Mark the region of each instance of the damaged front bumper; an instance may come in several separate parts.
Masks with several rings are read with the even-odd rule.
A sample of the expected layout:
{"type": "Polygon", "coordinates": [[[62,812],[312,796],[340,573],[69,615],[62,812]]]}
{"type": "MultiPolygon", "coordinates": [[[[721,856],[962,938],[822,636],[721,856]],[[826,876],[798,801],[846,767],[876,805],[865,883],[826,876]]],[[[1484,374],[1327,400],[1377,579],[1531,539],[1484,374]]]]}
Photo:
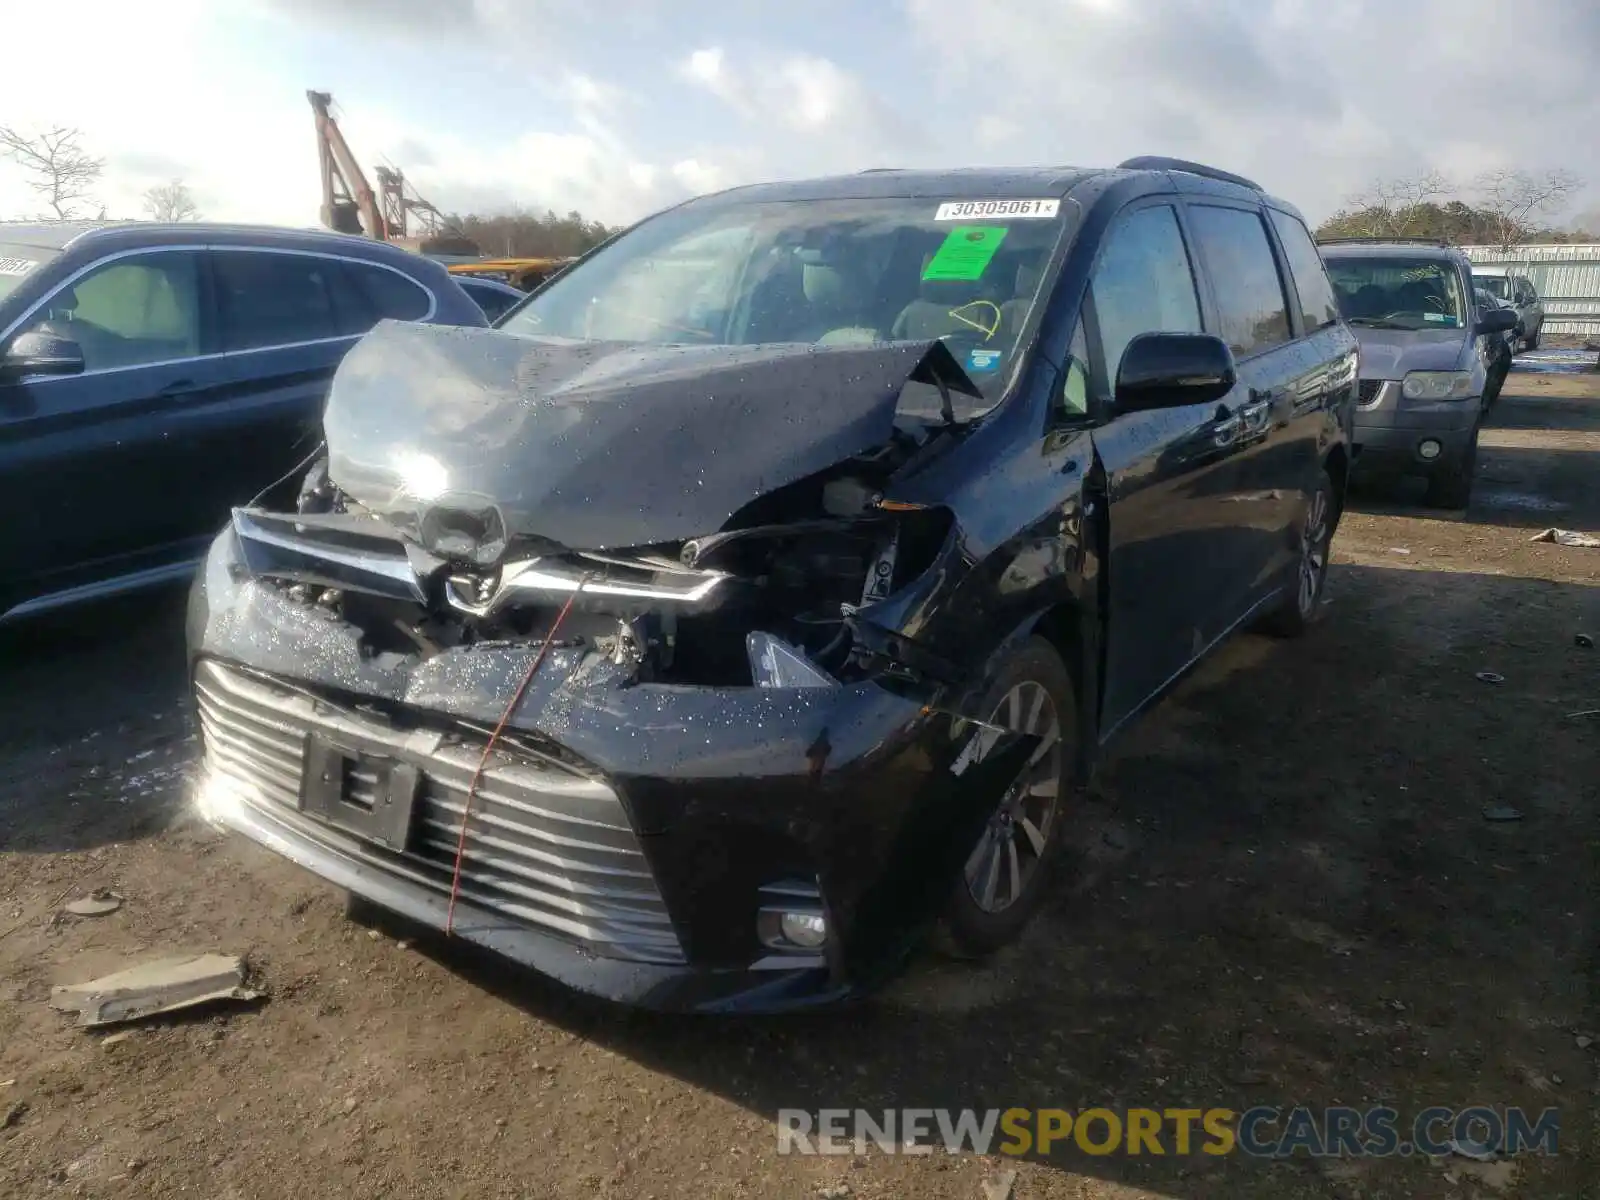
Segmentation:
{"type": "MultiPolygon", "coordinates": [[[[639,683],[590,647],[553,644],[486,764],[468,823],[452,933],[582,991],[635,1006],[698,1011],[795,1008],[847,1000],[874,986],[896,967],[917,929],[939,909],[996,801],[1034,748],[1031,739],[990,731],[944,710],[938,698],[875,681],[796,689],[639,683]],[[822,946],[791,944],[782,934],[781,913],[822,916],[822,946]],[[962,752],[981,735],[987,753],[962,752]]],[[[199,798],[205,814],[360,896],[426,925],[444,929],[467,789],[487,739],[540,650],[537,642],[503,642],[448,649],[427,658],[371,653],[350,624],[250,576],[231,528],[214,545],[191,597],[188,640],[208,763],[199,798]]]]}

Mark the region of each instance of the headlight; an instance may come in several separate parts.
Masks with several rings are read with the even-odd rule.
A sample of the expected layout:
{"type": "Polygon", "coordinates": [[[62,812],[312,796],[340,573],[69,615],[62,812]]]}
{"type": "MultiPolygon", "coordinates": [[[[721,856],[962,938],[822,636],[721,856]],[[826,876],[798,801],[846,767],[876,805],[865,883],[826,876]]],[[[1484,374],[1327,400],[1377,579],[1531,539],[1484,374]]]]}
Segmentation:
{"type": "Polygon", "coordinates": [[[1406,374],[1402,386],[1402,393],[1406,398],[1414,400],[1449,400],[1465,398],[1471,394],[1472,382],[1470,372],[1452,371],[1445,372],[1417,371],[1406,374]]]}

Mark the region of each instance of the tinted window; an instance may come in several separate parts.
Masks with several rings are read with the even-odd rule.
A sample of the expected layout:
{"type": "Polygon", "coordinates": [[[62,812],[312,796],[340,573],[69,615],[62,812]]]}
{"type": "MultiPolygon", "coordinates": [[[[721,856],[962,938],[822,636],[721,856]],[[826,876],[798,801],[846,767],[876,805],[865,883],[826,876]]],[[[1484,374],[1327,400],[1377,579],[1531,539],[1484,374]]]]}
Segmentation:
{"type": "Polygon", "coordinates": [[[174,251],[121,258],[94,269],[50,298],[42,312],[19,332],[45,327],[79,344],[88,371],[193,357],[200,353],[199,257],[196,252],[174,251]]]}
{"type": "Polygon", "coordinates": [[[499,289],[469,280],[456,281],[483,312],[485,316],[491,323],[497,320],[522,298],[520,294],[509,294],[499,289]]]}
{"type": "Polygon", "coordinates": [[[1303,327],[1308,332],[1336,323],[1339,315],[1335,297],[1321,257],[1308,231],[1301,222],[1286,214],[1273,210],[1271,217],[1284,250],[1286,259],[1298,293],[1303,327]]]}
{"type": "Polygon", "coordinates": [[[1126,345],[1137,335],[1147,332],[1201,332],[1200,314],[1191,266],[1173,208],[1164,205],[1141,209],[1121,220],[1109,235],[1090,286],[1099,331],[1104,367],[1108,380],[1114,380],[1126,345]]]}
{"type": "Polygon", "coordinates": [[[421,286],[395,271],[378,266],[351,262],[348,267],[378,318],[402,320],[419,320],[427,315],[431,306],[431,296],[421,286]]]}
{"type": "Polygon", "coordinates": [[[1257,212],[1206,205],[1193,205],[1189,212],[1200,254],[1210,275],[1222,325],[1217,332],[1241,358],[1289,341],[1290,335],[1284,292],[1266,231],[1257,212]]]}
{"type": "Polygon", "coordinates": [[[341,336],[341,330],[332,295],[332,278],[337,268],[336,260],[291,253],[248,251],[218,251],[214,258],[226,349],[239,350],[292,344],[341,336]]]}

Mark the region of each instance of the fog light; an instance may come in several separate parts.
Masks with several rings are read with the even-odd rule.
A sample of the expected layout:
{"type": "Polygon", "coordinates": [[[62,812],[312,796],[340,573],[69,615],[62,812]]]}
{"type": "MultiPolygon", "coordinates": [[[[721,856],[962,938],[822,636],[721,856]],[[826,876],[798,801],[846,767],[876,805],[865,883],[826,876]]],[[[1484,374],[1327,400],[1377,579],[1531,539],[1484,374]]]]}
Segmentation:
{"type": "Polygon", "coordinates": [[[1434,460],[1440,455],[1442,448],[1440,441],[1432,439],[1425,439],[1419,444],[1418,451],[1421,458],[1428,461],[1434,460]]]}
{"type": "Polygon", "coordinates": [[[779,919],[779,929],[784,939],[798,947],[806,949],[819,949],[825,944],[827,934],[826,923],[823,915],[806,912],[783,912],[779,919]]]}

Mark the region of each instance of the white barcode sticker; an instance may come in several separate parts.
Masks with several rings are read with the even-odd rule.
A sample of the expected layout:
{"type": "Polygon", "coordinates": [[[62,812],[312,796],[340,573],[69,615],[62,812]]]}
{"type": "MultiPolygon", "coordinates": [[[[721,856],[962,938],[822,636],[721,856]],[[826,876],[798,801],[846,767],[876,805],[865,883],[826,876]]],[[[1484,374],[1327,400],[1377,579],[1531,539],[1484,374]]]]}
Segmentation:
{"type": "Polygon", "coordinates": [[[938,221],[996,218],[1031,219],[1054,219],[1059,213],[1060,199],[1004,199],[943,202],[938,206],[934,219],[938,221]]]}
{"type": "Polygon", "coordinates": [[[24,275],[33,270],[37,263],[31,260],[8,257],[0,257],[0,274],[9,275],[24,275]]]}

